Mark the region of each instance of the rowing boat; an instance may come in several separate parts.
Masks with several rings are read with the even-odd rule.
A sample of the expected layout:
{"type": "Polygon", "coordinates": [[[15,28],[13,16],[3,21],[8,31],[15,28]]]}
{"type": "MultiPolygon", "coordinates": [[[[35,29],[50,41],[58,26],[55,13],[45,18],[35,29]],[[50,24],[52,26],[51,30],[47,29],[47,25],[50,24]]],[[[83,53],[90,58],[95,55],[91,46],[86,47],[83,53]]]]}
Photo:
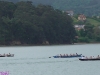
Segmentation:
{"type": "Polygon", "coordinates": [[[14,57],[14,54],[3,54],[5,55],[0,55],[0,57],[14,57]]]}
{"type": "Polygon", "coordinates": [[[80,61],[93,61],[100,60],[100,58],[98,58],[86,59],[79,58],[80,61]]]}
{"type": "Polygon", "coordinates": [[[70,58],[81,57],[83,55],[81,54],[77,54],[77,55],[65,56],[59,56],[57,55],[52,57],[57,58],[70,58]]]}

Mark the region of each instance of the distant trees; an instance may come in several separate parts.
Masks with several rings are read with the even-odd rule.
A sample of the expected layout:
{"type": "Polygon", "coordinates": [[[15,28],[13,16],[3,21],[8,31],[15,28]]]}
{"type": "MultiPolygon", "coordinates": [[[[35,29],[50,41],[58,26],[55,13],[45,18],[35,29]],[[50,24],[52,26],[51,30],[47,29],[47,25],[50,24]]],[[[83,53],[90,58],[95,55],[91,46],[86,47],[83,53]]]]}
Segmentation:
{"type": "Polygon", "coordinates": [[[74,37],[75,39],[76,32],[73,26],[71,17],[70,17],[65,13],[62,12],[62,11],[54,9],[52,6],[46,5],[42,5],[34,6],[31,1],[25,1],[27,2],[21,1],[15,4],[11,2],[0,1],[0,33],[0,44],[10,45],[14,41],[18,41],[22,44],[42,44],[42,43],[47,41],[51,44],[56,44],[73,43],[74,37]]]}
{"type": "Polygon", "coordinates": [[[93,32],[94,36],[94,39],[99,42],[100,42],[100,27],[98,26],[96,27],[94,27],[94,34],[93,32]]]}
{"type": "Polygon", "coordinates": [[[7,1],[16,3],[22,1],[31,1],[34,3],[31,3],[37,6],[38,4],[49,5],[53,6],[55,9],[64,10],[62,11],[70,10],[74,11],[75,14],[84,14],[88,16],[91,16],[96,15],[94,16],[100,15],[99,11],[100,13],[100,0],[75,0],[77,1],[73,0],[0,0],[1,1],[7,1]]]}
{"type": "Polygon", "coordinates": [[[55,0],[52,4],[53,7],[57,9],[63,10],[67,11],[65,10],[73,10],[75,14],[84,14],[88,16],[97,15],[95,16],[100,15],[99,13],[100,7],[99,9],[100,5],[100,0],[75,0],[77,1],[73,0],[62,0],[64,1],[60,0],[55,0]]]}

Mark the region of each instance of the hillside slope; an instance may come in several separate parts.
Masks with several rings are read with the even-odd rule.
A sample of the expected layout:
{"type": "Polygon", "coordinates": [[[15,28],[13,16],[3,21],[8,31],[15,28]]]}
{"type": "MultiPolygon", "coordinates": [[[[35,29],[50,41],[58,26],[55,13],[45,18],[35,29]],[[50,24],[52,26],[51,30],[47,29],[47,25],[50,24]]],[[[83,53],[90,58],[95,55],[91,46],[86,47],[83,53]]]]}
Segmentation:
{"type": "Polygon", "coordinates": [[[53,3],[52,4],[53,7],[58,9],[65,10],[65,11],[68,10],[72,10],[75,12],[73,13],[81,14],[79,13],[85,14],[90,16],[93,15],[100,15],[99,11],[100,13],[100,0],[57,0],[53,3]]]}
{"type": "MultiPolygon", "coordinates": [[[[96,15],[100,15],[100,0],[8,0],[13,2],[26,1],[30,1],[34,2],[32,3],[36,5],[40,4],[44,4],[53,6],[55,9],[64,10],[64,11],[69,10],[73,10],[75,14],[81,14],[79,13],[84,14],[88,16],[96,15]]],[[[9,1],[7,0],[0,0],[1,1],[9,1]]]]}

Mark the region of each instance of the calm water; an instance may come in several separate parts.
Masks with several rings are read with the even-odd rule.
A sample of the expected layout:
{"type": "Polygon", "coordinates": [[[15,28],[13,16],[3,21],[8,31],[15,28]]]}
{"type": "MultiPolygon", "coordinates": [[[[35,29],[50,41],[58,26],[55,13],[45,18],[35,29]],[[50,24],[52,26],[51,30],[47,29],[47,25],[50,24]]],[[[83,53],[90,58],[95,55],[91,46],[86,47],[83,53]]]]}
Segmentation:
{"type": "Polygon", "coordinates": [[[100,61],[79,61],[78,58],[48,58],[48,57],[58,54],[65,54],[76,53],[76,52],[80,54],[82,53],[83,55],[88,56],[97,56],[99,54],[100,56],[100,44],[84,44],[82,45],[62,45],[56,46],[58,45],[52,46],[35,46],[19,47],[0,47],[0,52],[1,54],[6,53],[13,53],[16,55],[13,57],[8,57],[8,58],[6,57],[2,58],[1,56],[0,61],[0,72],[9,71],[9,75],[100,75],[100,61]]]}

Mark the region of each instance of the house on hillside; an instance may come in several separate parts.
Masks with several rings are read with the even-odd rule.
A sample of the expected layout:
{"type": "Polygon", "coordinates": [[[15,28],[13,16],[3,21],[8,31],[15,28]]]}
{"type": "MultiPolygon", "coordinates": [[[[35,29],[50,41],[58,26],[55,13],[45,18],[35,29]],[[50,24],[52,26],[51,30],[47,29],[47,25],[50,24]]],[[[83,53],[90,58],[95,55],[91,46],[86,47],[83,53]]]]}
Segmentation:
{"type": "Polygon", "coordinates": [[[83,21],[87,20],[86,19],[86,16],[83,14],[82,14],[78,16],[78,20],[83,21]]]}
{"type": "Polygon", "coordinates": [[[100,18],[100,16],[97,16],[97,18],[100,18]]]}
{"type": "Polygon", "coordinates": [[[82,29],[85,30],[84,26],[85,28],[85,25],[74,25],[75,30],[79,30],[78,31],[82,29]]]}
{"type": "Polygon", "coordinates": [[[66,11],[66,12],[69,16],[73,16],[74,14],[74,12],[72,11],[66,11]]]}

